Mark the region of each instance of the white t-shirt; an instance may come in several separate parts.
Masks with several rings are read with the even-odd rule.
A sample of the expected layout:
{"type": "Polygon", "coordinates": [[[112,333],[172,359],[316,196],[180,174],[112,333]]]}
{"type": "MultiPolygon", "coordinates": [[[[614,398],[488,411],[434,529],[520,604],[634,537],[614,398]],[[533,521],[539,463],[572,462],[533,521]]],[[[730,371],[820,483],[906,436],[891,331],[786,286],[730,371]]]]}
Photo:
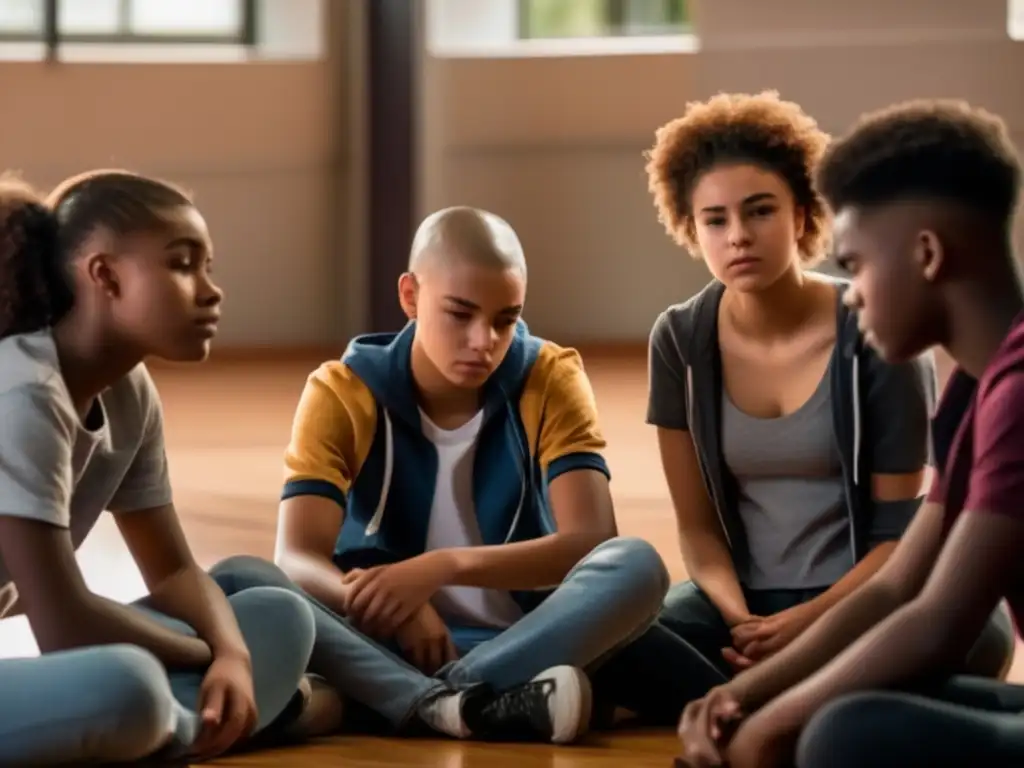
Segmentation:
{"type": "MultiPolygon", "coordinates": [[[[73,545],[77,550],[104,510],[119,513],[163,506],[172,502],[158,393],[145,366],[141,364],[99,396],[85,423],[78,417],[64,382],[51,332],[47,330],[0,339],[0,515],[32,519],[70,530],[73,545]]],[[[10,577],[0,554],[0,614],[13,603],[14,592],[10,577]]]]}
{"type": "MultiPolygon", "coordinates": [[[[423,433],[434,443],[438,453],[438,473],[427,534],[426,551],[446,548],[481,546],[482,539],[476,517],[473,493],[473,468],[477,438],[482,424],[482,411],[464,425],[453,430],[444,430],[437,426],[421,411],[423,433]]],[[[431,603],[441,616],[450,623],[505,629],[523,617],[522,611],[507,591],[461,586],[449,586],[439,589],[431,603]]]]}

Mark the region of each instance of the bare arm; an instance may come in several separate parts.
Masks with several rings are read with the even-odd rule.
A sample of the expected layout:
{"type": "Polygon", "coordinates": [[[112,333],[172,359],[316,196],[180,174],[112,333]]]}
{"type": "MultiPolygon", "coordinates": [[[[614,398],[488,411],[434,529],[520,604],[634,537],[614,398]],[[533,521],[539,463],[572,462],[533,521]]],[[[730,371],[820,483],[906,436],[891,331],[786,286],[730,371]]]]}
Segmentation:
{"type": "Polygon", "coordinates": [[[173,505],[166,505],[156,508],[133,511],[116,515],[115,520],[150,592],[150,604],[154,609],[189,624],[208,645],[214,657],[231,655],[249,661],[250,655],[231,606],[225,594],[211,577],[194,560],[173,505]]]}
{"type": "Polygon", "coordinates": [[[119,643],[137,645],[150,651],[166,664],[173,667],[192,667],[206,665],[212,658],[211,649],[204,640],[183,635],[161,625],[138,610],[95,595],[87,587],[76,561],[69,531],[40,521],[0,515],[0,552],[9,571],[19,590],[20,600],[41,651],[45,653],[88,646],[119,643]]]}
{"type": "Polygon", "coordinates": [[[571,569],[600,543],[616,535],[616,526],[608,479],[604,474],[595,470],[583,469],[562,473],[551,482],[549,493],[558,532],[533,540],[501,545],[458,548],[438,550],[437,555],[449,559],[452,584],[507,590],[530,590],[554,586],[562,582],[571,569]]]}
{"type": "MultiPolygon", "coordinates": [[[[1020,439],[1024,432],[1024,376],[1019,371],[1020,347],[1014,351],[1016,368],[1006,367],[1003,377],[979,384],[972,427],[973,445],[965,449],[953,442],[953,451],[963,451],[958,460],[971,459],[967,497],[946,542],[936,533],[927,564],[921,562],[909,582],[916,587],[901,607],[816,674],[772,703],[765,717],[780,718],[787,729],[795,729],[822,704],[844,693],[870,688],[888,688],[921,678],[927,673],[942,675],[960,664],[1002,596],[1020,588],[1019,561],[1024,545],[1024,517],[1021,513],[1021,499],[1024,495],[1024,450],[1020,439]]],[[[941,526],[941,516],[936,511],[934,526],[941,526]]]]}
{"type": "Polygon", "coordinates": [[[703,482],[691,436],[686,430],[659,428],[657,432],[662,465],[676,517],[682,555],[691,579],[705,592],[718,609],[728,625],[732,626],[749,618],[749,612],[722,527],[703,482]]]}
{"type": "Polygon", "coordinates": [[[376,406],[372,395],[362,382],[343,364],[332,362],[321,366],[308,377],[294,415],[290,441],[285,453],[285,484],[278,514],[275,561],[295,583],[339,615],[345,615],[347,587],[343,582],[342,573],[333,560],[334,547],[343,525],[348,493],[362,463],[361,447],[366,451],[375,432],[376,406]]]}
{"type": "Polygon", "coordinates": [[[902,605],[911,600],[918,594],[930,573],[943,541],[943,507],[935,502],[925,502],[891,556],[873,577],[828,611],[804,633],[775,655],[741,674],[726,686],[740,702],[743,709],[749,713],[821,669],[851,644],[902,605]]]}
{"type": "Polygon", "coordinates": [[[997,514],[966,513],[958,520],[925,585],[916,597],[881,619],[874,628],[860,637],[823,669],[772,703],[796,722],[803,722],[824,704],[840,695],[858,690],[890,688],[919,679],[927,673],[943,674],[955,671],[983,629],[984,625],[1014,578],[1024,546],[1024,523],[1020,518],[997,514]]]}
{"type": "Polygon", "coordinates": [[[700,404],[690,402],[691,395],[685,358],[692,334],[692,309],[670,308],[657,317],[650,335],[648,357],[648,399],[646,422],[656,427],[661,460],[676,518],[681,551],[689,576],[707,594],[730,628],[751,618],[739,581],[730,549],[721,521],[705,486],[690,429],[690,410],[700,404]]]}
{"type": "Polygon", "coordinates": [[[315,598],[340,615],[345,613],[346,584],[342,582],[342,574],[332,560],[334,546],[343,522],[344,512],[335,501],[321,496],[306,495],[286,499],[280,504],[275,561],[295,583],[315,598]]]}

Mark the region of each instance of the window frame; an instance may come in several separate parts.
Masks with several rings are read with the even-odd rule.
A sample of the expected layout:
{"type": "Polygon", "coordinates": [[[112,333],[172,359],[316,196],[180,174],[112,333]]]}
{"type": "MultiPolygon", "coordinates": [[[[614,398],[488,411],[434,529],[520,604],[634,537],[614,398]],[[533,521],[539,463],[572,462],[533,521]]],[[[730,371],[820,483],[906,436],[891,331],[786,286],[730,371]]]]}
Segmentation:
{"type": "Polygon", "coordinates": [[[42,0],[42,21],[40,30],[22,32],[0,29],[0,43],[44,43],[51,53],[66,44],[137,45],[214,45],[255,47],[257,43],[257,0],[235,0],[239,5],[241,18],[238,29],[232,34],[171,33],[167,34],[145,33],[135,33],[130,30],[132,6],[132,0],[119,0],[119,23],[120,31],[91,33],[85,32],[70,33],[62,32],[59,26],[59,5],[61,0],[42,0]]]}
{"type": "Polygon", "coordinates": [[[627,31],[626,18],[627,18],[626,7],[629,0],[603,0],[608,27],[604,34],[598,35],[566,36],[535,36],[529,34],[530,22],[530,0],[516,0],[516,29],[517,39],[533,41],[542,40],[609,39],[631,39],[675,35],[693,35],[692,23],[687,21],[677,29],[672,28],[646,33],[631,33],[627,31]]]}

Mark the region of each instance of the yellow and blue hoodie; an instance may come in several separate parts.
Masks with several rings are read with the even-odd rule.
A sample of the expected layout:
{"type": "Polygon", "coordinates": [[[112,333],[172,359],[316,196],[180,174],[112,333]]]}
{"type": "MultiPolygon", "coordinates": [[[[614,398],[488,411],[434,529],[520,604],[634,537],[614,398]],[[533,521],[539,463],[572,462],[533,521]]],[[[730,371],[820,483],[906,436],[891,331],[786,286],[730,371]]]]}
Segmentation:
{"type": "MultiPolygon", "coordinates": [[[[345,511],[332,558],[341,571],[401,561],[424,553],[438,466],[437,450],[423,432],[409,360],[416,323],[410,322],[400,333],[370,334],[354,338],[341,359],[325,363],[309,376],[298,406],[285,459],[286,473],[282,499],[312,494],[332,499],[345,511]]],[[[482,390],[483,421],[478,438],[474,471],[474,506],[484,546],[535,539],[555,531],[548,497],[548,484],[564,472],[588,468],[609,475],[593,392],[577,352],[531,335],[524,321],[519,320],[507,355],[482,390]]],[[[546,592],[511,593],[525,613],[540,603],[546,592]]]]}

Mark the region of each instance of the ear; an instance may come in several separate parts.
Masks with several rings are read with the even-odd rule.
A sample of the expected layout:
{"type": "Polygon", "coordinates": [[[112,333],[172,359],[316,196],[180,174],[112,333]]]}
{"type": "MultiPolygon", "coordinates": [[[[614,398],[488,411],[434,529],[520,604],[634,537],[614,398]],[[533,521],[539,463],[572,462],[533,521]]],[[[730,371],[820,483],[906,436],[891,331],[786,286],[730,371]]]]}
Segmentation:
{"type": "Polygon", "coordinates": [[[83,265],[89,284],[110,298],[116,298],[120,296],[120,282],[112,263],[112,257],[108,254],[101,252],[94,252],[86,255],[83,259],[83,265]]]}
{"type": "Polygon", "coordinates": [[[413,320],[417,318],[417,306],[419,285],[415,274],[408,272],[404,272],[400,277],[398,283],[399,300],[402,308],[408,319],[413,320]]]}
{"type": "Polygon", "coordinates": [[[794,231],[795,239],[799,241],[804,235],[806,231],[807,221],[807,210],[802,206],[796,205],[794,209],[794,231]]]}
{"type": "Polygon", "coordinates": [[[917,233],[914,248],[914,258],[925,280],[932,282],[937,278],[944,262],[944,250],[942,242],[937,233],[931,230],[923,230],[917,233]]]}

